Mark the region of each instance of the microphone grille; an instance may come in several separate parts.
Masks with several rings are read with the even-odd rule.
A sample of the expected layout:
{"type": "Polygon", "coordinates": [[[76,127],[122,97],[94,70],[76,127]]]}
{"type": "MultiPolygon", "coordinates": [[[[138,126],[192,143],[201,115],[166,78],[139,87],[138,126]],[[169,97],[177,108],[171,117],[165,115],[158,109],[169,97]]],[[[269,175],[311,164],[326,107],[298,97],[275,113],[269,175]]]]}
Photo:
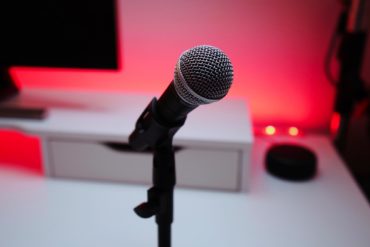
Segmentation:
{"type": "Polygon", "coordinates": [[[219,100],[227,94],[232,83],[233,77],[233,67],[228,57],[219,49],[215,47],[203,45],[195,47],[184,52],[180,57],[176,66],[174,81],[175,88],[179,96],[186,102],[192,105],[208,104],[219,100]]]}

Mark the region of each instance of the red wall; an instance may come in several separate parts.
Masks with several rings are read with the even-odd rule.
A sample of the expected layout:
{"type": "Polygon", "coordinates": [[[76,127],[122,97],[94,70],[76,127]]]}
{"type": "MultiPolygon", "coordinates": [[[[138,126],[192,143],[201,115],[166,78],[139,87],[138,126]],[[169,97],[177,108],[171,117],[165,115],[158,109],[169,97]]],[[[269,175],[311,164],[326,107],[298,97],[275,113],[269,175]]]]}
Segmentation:
{"type": "Polygon", "coordinates": [[[255,126],[271,123],[275,124],[294,125],[310,130],[318,130],[322,131],[327,129],[332,108],[333,90],[323,75],[323,62],[329,39],[339,12],[339,5],[336,0],[311,0],[307,1],[285,0],[210,0],[206,1],[194,0],[181,1],[167,0],[119,0],[120,46],[120,57],[122,68],[119,72],[110,71],[106,72],[92,71],[15,68],[11,72],[22,87],[43,87],[59,89],[144,92],[159,96],[172,79],[175,64],[182,51],[199,44],[210,44],[221,48],[229,55],[234,65],[235,73],[234,84],[228,97],[244,98],[249,102],[255,126]]]}
{"type": "Polygon", "coordinates": [[[245,98],[250,103],[254,124],[274,123],[291,124],[322,131],[327,128],[332,107],[333,91],[323,74],[323,61],[327,46],[339,12],[339,3],[335,0],[313,0],[307,1],[285,0],[216,0],[210,1],[189,0],[185,1],[163,0],[156,1],[146,0],[119,0],[122,71],[118,72],[86,72],[63,70],[26,69],[22,68],[13,71],[19,83],[25,87],[47,87],[86,90],[110,90],[144,92],[159,95],[173,78],[173,70],[176,62],[182,51],[199,44],[210,44],[220,47],[230,56],[235,68],[235,80],[229,96],[245,98]]]}

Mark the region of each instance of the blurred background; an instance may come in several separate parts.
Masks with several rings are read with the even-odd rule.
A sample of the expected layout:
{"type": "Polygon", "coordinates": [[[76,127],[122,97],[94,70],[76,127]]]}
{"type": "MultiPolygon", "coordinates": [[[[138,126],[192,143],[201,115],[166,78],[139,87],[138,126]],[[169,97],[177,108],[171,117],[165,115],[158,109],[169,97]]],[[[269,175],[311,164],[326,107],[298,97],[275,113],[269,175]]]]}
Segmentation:
{"type": "MultiPolygon", "coordinates": [[[[342,9],[341,0],[314,0],[306,1],[284,0],[190,0],[186,1],[174,0],[118,0],[117,8],[119,25],[118,33],[120,48],[119,71],[114,71],[13,67],[11,73],[18,85],[24,88],[45,88],[59,90],[108,91],[136,92],[159,96],[173,78],[175,63],[183,51],[197,45],[206,44],[217,46],[226,52],[234,65],[235,80],[228,97],[245,99],[251,110],[255,132],[267,125],[284,126],[295,126],[305,133],[325,133],[329,135],[336,87],[329,83],[324,72],[324,63],[330,41],[342,9]]],[[[347,149],[342,154],[363,188],[369,188],[370,168],[368,122],[368,115],[362,115],[352,121],[347,149]]],[[[13,131],[2,131],[0,137],[3,143],[0,152],[1,159],[8,159],[37,173],[42,173],[40,153],[38,140],[13,131]],[[24,150],[21,155],[15,150],[24,150]]],[[[370,81],[370,46],[368,40],[362,75],[368,86],[370,81]]],[[[339,69],[334,58],[331,66],[334,73],[339,69]]]]}

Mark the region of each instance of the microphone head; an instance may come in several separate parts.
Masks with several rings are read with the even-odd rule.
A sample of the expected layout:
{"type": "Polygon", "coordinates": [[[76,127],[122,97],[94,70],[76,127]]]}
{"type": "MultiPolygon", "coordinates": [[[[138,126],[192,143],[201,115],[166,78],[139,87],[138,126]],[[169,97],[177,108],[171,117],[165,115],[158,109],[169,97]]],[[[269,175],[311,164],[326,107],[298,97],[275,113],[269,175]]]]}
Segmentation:
{"type": "Polygon", "coordinates": [[[211,103],[222,99],[228,92],[233,80],[233,67],[228,57],[219,49],[215,47],[203,45],[192,48],[186,51],[180,56],[175,69],[174,83],[175,89],[180,98],[190,105],[195,106],[211,103]]]}

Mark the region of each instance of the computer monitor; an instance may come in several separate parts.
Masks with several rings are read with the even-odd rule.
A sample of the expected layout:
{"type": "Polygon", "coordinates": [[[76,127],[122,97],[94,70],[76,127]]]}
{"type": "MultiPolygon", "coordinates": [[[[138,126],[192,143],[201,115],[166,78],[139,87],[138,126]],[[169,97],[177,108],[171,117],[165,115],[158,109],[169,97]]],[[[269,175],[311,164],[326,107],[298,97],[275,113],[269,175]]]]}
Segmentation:
{"type": "MultiPolygon", "coordinates": [[[[37,0],[33,1],[27,0],[0,0],[0,101],[15,95],[20,92],[9,74],[9,67],[16,66],[71,68],[102,69],[118,69],[116,5],[115,0],[37,0]]],[[[10,114],[6,111],[5,115],[10,114]]]]}

